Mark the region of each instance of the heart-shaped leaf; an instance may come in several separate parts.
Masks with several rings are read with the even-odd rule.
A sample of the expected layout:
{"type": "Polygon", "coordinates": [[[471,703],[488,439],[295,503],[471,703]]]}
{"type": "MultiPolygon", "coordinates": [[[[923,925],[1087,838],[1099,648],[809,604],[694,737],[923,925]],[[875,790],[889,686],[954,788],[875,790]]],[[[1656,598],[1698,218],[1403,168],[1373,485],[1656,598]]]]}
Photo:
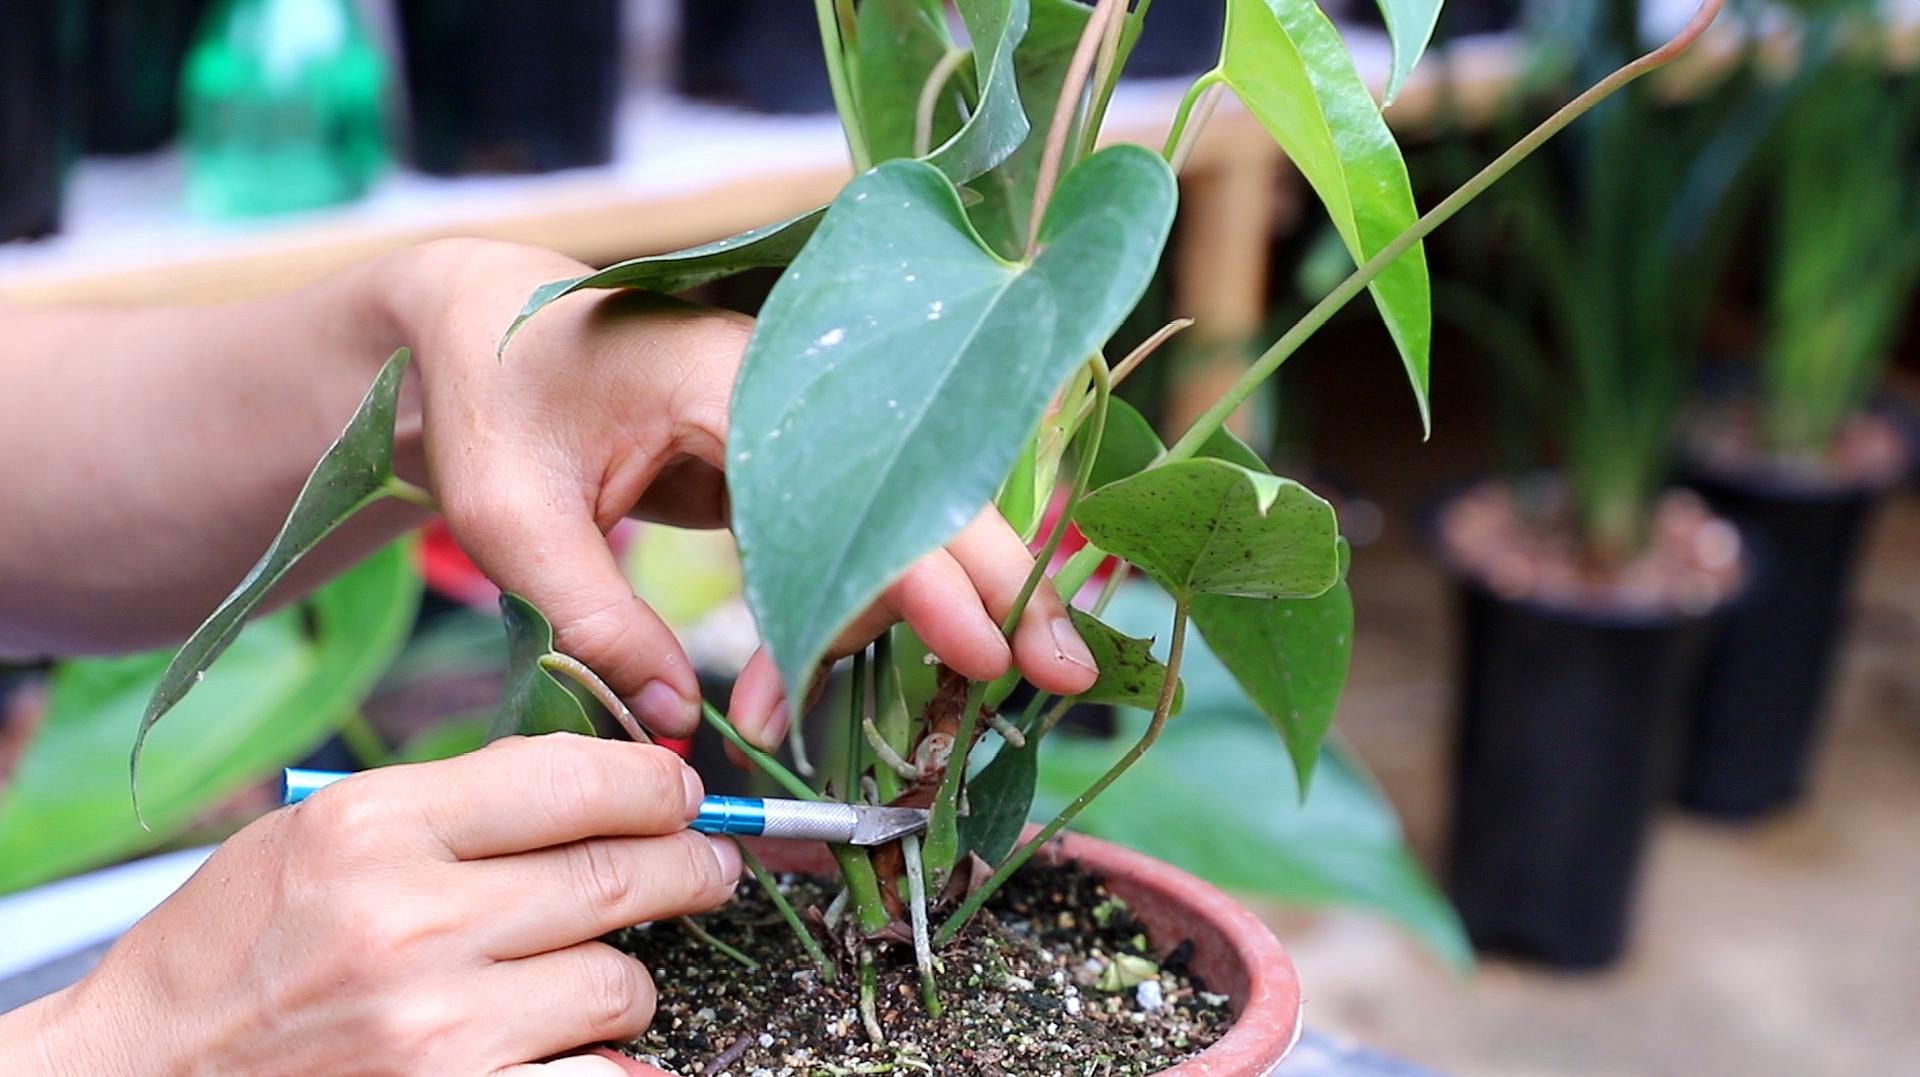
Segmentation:
{"type": "Polygon", "coordinates": [[[951,181],[924,162],[891,161],[858,178],[835,200],[813,241],[769,295],[745,357],[732,405],[727,477],[749,600],[792,698],[802,698],[813,665],[839,630],[915,559],[954,536],[994,494],[1054,392],[1105,340],[1145,290],[1170,226],[1176,195],[1171,172],[1157,155],[1134,146],[1115,146],[1089,157],[1064,178],[1050,206],[1034,259],[1010,264],[989,251],[970,226],[951,181]]]}
{"type": "Polygon", "coordinates": [[[1375,0],[1391,39],[1392,57],[1389,81],[1384,97],[1387,104],[1392,103],[1424,52],[1432,36],[1442,8],[1443,0],[1375,0]]]}
{"type": "Polygon", "coordinates": [[[502,355],[514,336],[527,321],[547,305],[581,290],[623,288],[675,293],[750,269],[785,266],[797,256],[816,228],[825,210],[817,210],[719,240],[672,252],[631,259],[583,276],[550,282],[534,290],[497,345],[502,355]]]}
{"type": "Polygon", "coordinates": [[[211,667],[194,694],[180,704],[176,720],[153,732],[142,763],[144,825],[127,799],[119,763],[171,658],[167,652],[60,662],[52,673],[45,717],[8,780],[0,783],[0,894],[161,847],[217,805],[313,751],[360,705],[400,650],[415,619],[421,584],[404,542],[377,553],[314,592],[300,604],[254,621],[211,667]]]}
{"type": "Polygon", "coordinates": [[[1074,520],[1093,543],[1133,564],[1176,596],[1206,593],[1295,598],[1321,595],[1339,580],[1338,530],[1331,505],[1298,483],[1217,459],[1192,459],[1152,468],[1094,491],[1083,500],[1074,520]]]}
{"type": "MultiPolygon", "coordinates": [[[[1353,258],[1363,263],[1416,221],[1417,213],[1406,166],[1395,141],[1337,32],[1314,0],[1228,0],[1228,17],[1219,72],[1314,188],[1353,258]]],[[[1403,361],[1417,399],[1424,426],[1428,421],[1428,372],[1431,329],[1430,288],[1423,247],[1415,245],[1378,276],[1369,287],[1403,361]]]]}
{"type": "MultiPolygon", "coordinates": [[[[1099,456],[1090,475],[1089,490],[1096,490],[1147,469],[1166,449],[1152,426],[1138,410],[1124,400],[1113,398],[1110,403],[1099,456]]],[[[1220,428],[1201,444],[1195,456],[1223,460],[1253,471],[1267,473],[1269,469],[1258,454],[1227,429],[1220,428]]]]}
{"type": "MultiPolygon", "coordinates": [[[[1157,705],[1167,671],[1165,665],[1152,655],[1153,639],[1128,636],[1103,623],[1092,615],[1072,608],[1070,614],[1074,627],[1093,655],[1099,675],[1094,685],[1075,698],[1086,703],[1131,706],[1152,711],[1157,705]]],[[[1171,713],[1178,714],[1184,703],[1184,687],[1176,683],[1171,713]]]]}
{"type": "Polygon", "coordinates": [[[488,740],[517,733],[534,734],[563,731],[594,734],[593,726],[578,698],[541,663],[542,658],[554,652],[554,634],[550,622],[530,603],[516,594],[502,593],[500,604],[509,644],[508,670],[500,705],[489,733],[488,740]]]}
{"type": "Polygon", "coordinates": [[[249,617],[288,571],[339,525],[362,508],[390,492],[394,482],[392,459],[395,416],[409,353],[404,347],[387,360],[344,430],[319,461],[301,489],[284,524],[264,554],[234,590],[192,634],[165,670],[149,701],[135,735],[129,770],[136,783],[141,751],[151,728],[199,682],[203,673],[236,638],[249,617]]]}

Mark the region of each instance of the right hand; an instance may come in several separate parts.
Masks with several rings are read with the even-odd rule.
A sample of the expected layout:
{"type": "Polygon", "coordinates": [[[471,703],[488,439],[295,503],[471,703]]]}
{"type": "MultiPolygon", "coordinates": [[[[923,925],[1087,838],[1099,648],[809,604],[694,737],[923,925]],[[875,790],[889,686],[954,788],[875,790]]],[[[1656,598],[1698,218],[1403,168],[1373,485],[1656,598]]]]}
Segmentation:
{"type": "Polygon", "coordinates": [[[704,792],[699,777],[663,748],[560,734],[504,740],[459,759],[369,771],[329,786],[294,808],[273,812],[230,838],[182,888],[127,933],[86,980],[15,1015],[30,1031],[18,1043],[33,1053],[15,1060],[0,1046],[6,1072],[97,1073],[647,1074],[659,1071],[607,1053],[556,1058],[594,1044],[636,1037],[653,1018],[655,987],[642,963],[595,939],[611,930],[712,908],[732,895],[742,864],[732,843],[685,830],[704,792]]]}

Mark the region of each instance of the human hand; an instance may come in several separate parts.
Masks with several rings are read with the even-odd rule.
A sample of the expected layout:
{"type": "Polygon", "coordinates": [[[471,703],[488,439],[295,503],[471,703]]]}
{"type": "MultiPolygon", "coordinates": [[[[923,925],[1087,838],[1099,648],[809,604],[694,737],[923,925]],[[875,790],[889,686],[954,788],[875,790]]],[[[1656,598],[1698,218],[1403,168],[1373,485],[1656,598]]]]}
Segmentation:
{"type": "Polygon", "coordinates": [[[331,785],[294,808],[273,812],[235,835],[174,895],[129,931],[81,984],[37,1004],[36,1026],[17,1042],[38,1045],[39,1058],[0,1056],[6,1072],[95,1073],[399,1074],[658,1075],[658,1070],[605,1054],[534,1063],[587,1045],[636,1037],[652,1018],[655,991],[645,967],[596,938],[610,930],[703,910],[728,900],[740,875],[740,855],[730,842],[685,830],[704,792],[696,774],[666,749],[558,734],[505,740],[454,760],[370,771],[331,785]]]}
{"type": "MultiPolygon", "coordinates": [[[[687,736],[698,723],[699,688],[693,671],[671,630],[635,596],[605,542],[605,532],[627,514],[693,527],[724,527],[728,511],[723,477],[728,401],[753,323],[741,316],[643,295],[580,294],[552,304],[522,328],[503,360],[494,353],[505,328],[537,285],[586,272],[586,266],[550,252],[481,241],[453,241],[421,248],[405,259],[393,290],[421,371],[423,428],[429,480],[455,538],[490,579],[534,603],[554,623],[557,648],[593,667],[647,726],[669,736],[687,736]]],[[[864,645],[897,619],[905,619],[943,660],[970,679],[998,678],[1013,661],[1038,688],[1065,695],[1084,690],[1095,680],[1094,663],[1050,585],[1037,589],[1009,646],[998,630],[1033,563],[1023,543],[990,507],[943,549],[919,561],[837,642],[840,655],[864,645]]],[[[788,722],[777,671],[762,651],[737,678],[730,717],[748,739],[771,747],[788,722]]]]}

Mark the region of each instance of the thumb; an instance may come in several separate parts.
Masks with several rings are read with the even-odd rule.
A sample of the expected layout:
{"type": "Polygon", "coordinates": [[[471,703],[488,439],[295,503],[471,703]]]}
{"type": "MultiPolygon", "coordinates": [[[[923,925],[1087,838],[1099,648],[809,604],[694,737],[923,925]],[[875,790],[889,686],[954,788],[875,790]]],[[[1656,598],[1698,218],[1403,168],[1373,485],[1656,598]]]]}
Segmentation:
{"type": "Polygon", "coordinates": [[[496,584],[527,599],[553,623],[556,648],[586,664],[610,686],[648,729],[669,737],[687,737],[698,725],[699,684],[680,644],[668,626],[634,594],[587,506],[558,506],[544,491],[518,497],[497,488],[486,497],[486,508],[469,514],[447,505],[449,527],[471,558],[496,584]]]}

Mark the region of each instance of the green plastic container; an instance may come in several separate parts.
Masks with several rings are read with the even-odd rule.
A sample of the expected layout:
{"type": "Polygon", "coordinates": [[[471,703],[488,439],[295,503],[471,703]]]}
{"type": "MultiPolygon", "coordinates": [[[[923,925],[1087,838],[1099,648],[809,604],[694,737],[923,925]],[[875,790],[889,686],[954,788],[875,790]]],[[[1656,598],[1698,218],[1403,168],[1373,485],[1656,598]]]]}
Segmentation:
{"type": "Polygon", "coordinates": [[[187,59],[181,92],[189,175],[188,196],[194,212],[213,217],[245,217],[291,212],[351,201],[363,195],[388,160],[384,116],[389,74],[387,63],[367,33],[351,0],[216,0],[187,59]]]}

